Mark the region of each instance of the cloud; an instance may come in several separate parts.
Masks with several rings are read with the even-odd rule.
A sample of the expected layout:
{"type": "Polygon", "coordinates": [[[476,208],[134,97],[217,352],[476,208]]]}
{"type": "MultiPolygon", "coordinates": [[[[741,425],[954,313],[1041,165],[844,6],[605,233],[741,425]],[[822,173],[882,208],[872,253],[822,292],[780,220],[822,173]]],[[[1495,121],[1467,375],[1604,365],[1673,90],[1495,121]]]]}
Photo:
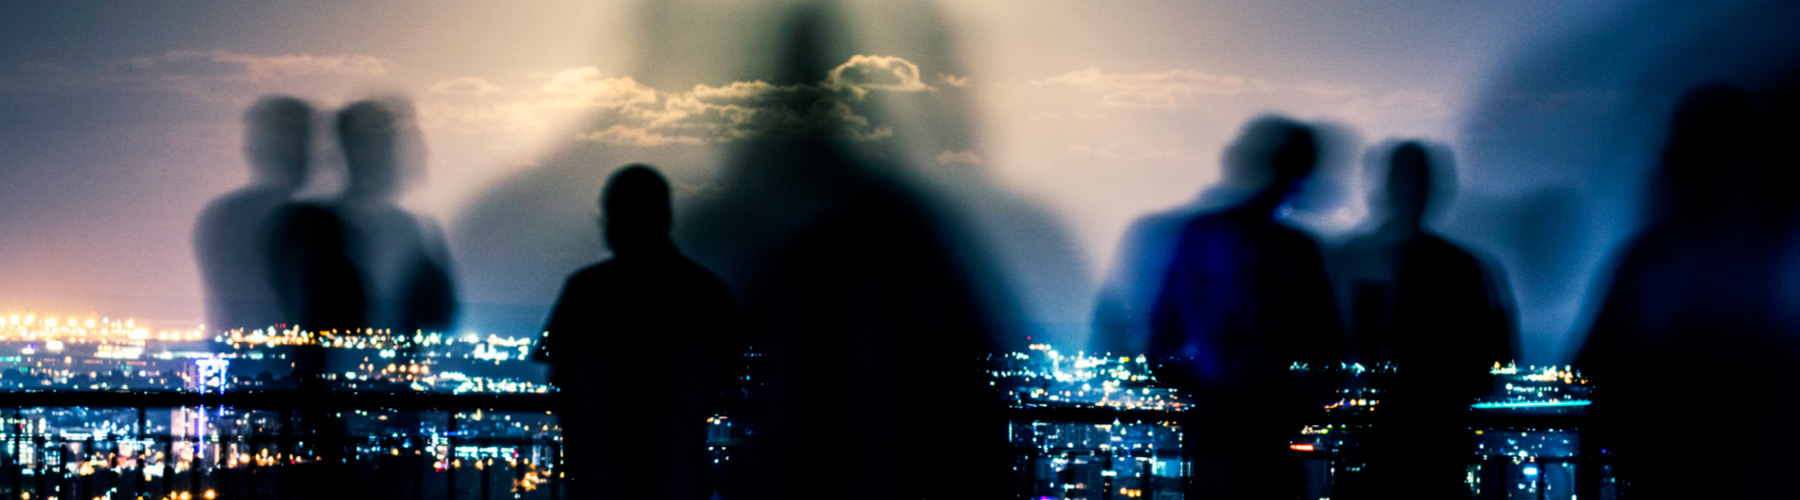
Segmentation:
{"type": "Polygon", "coordinates": [[[847,89],[859,98],[866,94],[868,90],[877,90],[901,92],[915,92],[935,90],[921,81],[919,68],[913,63],[899,57],[883,56],[855,55],[846,62],[831,70],[822,83],[823,87],[834,90],[847,89]]]}
{"type": "Polygon", "coordinates": [[[961,163],[973,165],[978,165],[982,164],[982,160],[974,151],[944,151],[936,157],[936,161],[940,164],[946,165],[952,163],[961,163]]]}
{"type": "MultiPolygon", "coordinates": [[[[1181,108],[1187,100],[1200,96],[1259,96],[1264,99],[1285,100],[1298,98],[1312,106],[1347,117],[1365,119],[1439,117],[1449,112],[1444,96],[1434,93],[1403,89],[1377,92],[1352,83],[1340,83],[1312,80],[1296,83],[1279,82],[1238,75],[1219,75],[1188,69],[1133,73],[1108,72],[1094,66],[1045,79],[1030,81],[1034,86],[1066,86],[1099,96],[1099,103],[1105,107],[1171,110],[1181,108]]],[[[1054,117],[1050,113],[1033,117],[1054,117]]]]}
{"type": "Polygon", "coordinates": [[[470,76],[439,82],[431,86],[427,93],[433,95],[468,96],[482,96],[504,92],[503,88],[482,78],[470,76]]]}
{"type": "MultiPolygon", "coordinates": [[[[582,67],[532,75],[524,91],[509,93],[507,99],[477,103],[453,100],[456,90],[473,90],[479,98],[481,85],[464,78],[440,83],[442,98],[422,105],[425,126],[472,133],[492,131],[547,131],[558,124],[580,121],[594,127],[578,135],[581,140],[645,147],[722,143],[768,137],[821,134],[859,141],[882,140],[895,134],[893,128],[869,119],[864,98],[872,92],[922,92],[935,90],[921,80],[918,66],[899,57],[856,55],[812,83],[774,84],[762,81],[739,81],[716,86],[703,84],[676,91],[655,89],[630,77],[608,75],[595,67],[582,67]]],[[[475,79],[496,89],[500,86],[475,79]]]]}
{"type": "Polygon", "coordinates": [[[1415,123],[1422,120],[1427,121],[1447,117],[1450,112],[1450,106],[1444,96],[1435,93],[1409,90],[1396,90],[1377,95],[1359,94],[1335,100],[1331,111],[1336,115],[1346,119],[1362,122],[1374,122],[1389,121],[1403,123],[1415,123]]]}
{"type": "Polygon", "coordinates": [[[960,77],[956,75],[942,73],[938,73],[938,80],[947,85],[953,87],[967,87],[971,82],[969,77],[960,77]]]}
{"type": "Polygon", "coordinates": [[[294,54],[261,55],[215,50],[211,51],[174,51],[155,55],[127,58],[90,66],[31,64],[0,71],[7,78],[0,78],[0,89],[29,91],[73,91],[104,89],[131,89],[176,91],[214,98],[238,99],[273,91],[288,91],[316,83],[384,75],[392,64],[384,59],[367,55],[328,55],[294,54]]]}
{"type": "Polygon", "coordinates": [[[217,50],[213,51],[175,51],[156,56],[137,57],[113,63],[101,74],[101,79],[110,83],[139,84],[231,83],[267,83],[311,77],[379,76],[386,73],[389,64],[386,60],[366,55],[314,55],[302,54],[258,55],[217,50]]]}
{"type": "Polygon", "coordinates": [[[577,138],[584,140],[614,144],[653,147],[675,144],[695,145],[705,143],[701,139],[693,137],[665,135],[639,128],[635,128],[622,125],[615,125],[607,129],[593,132],[577,138]]]}
{"type": "Polygon", "coordinates": [[[1185,69],[1142,73],[1120,73],[1106,72],[1094,66],[1045,79],[1030,81],[1032,85],[1042,86],[1053,85],[1071,86],[1086,92],[1101,94],[1101,105],[1113,107],[1175,109],[1180,98],[1197,95],[1237,95],[1255,92],[1269,92],[1275,87],[1266,81],[1235,75],[1218,75],[1185,69]]]}
{"type": "Polygon", "coordinates": [[[298,77],[330,75],[372,76],[386,74],[388,63],[382,59],[365,55],[342,55],[322,56],[301,54],[289,55],[250,55],[219,50],[208,52],[174,52],[164,55],[165,59],[173,57],[206,59],[216,63],[239,66],[244,76],[257,81],[266,81],[298,77]]]}
{"type": "Polygon", "coordinates": [[[628,77],[602,78],[599,69],[591,66],[560,71],[549,76],[548,81],[540,87],[546,95],[543,105],[572,110],[623,110],[654,106],[659,98],[655,90],[628,77]]]}

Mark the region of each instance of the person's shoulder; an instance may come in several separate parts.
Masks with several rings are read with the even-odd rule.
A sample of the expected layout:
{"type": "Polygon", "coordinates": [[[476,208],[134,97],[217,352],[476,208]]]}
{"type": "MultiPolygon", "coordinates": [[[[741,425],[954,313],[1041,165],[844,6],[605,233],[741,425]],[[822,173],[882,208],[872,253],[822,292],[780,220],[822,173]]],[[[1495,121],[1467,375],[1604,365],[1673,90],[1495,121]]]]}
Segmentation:
{"type": "Polygon", "coordinates": [[[1480,264],[1486,260],[1470,249],[1439,234],[1433,233],[1424,233],[1417,237],[1416,244],[1426,251],[1431,252],[1441,258],[1472,265],[1480,264]]]}
{"type": "Polygon", "coordinates": [[[606,259],[591,263],[577,270],[570,275],[571,279],[591,279],[601,277],[618,271],[619,263],[613,259],[606,259]]]}
{"type": "Polygon", "coordinates": [[[565,287],[583,286],[606,280],[606,276],[613,273],[615,266],[610,259],[591,264],[581,268],[570,274],[565,280],[565,287]]]}
{"type": "Polygon", "coordinates": [[[1184,219],[1179,220],[1179,230],[1177,234],[1181,238],[1210,237],[1239,231],[1240,221],[1229,212],[1225,211],[1215,211],[1192,215],[1184,219]]]}
{"type": "Polygon", "coordinates": [[[245,188],[226,193],[207,203],[201,210],[202,217],[231,215],[232,209],[264,198],[256,190],[245,188]]]}
{"type": "Polygon", "coordinates": [[[223,195],[206,204],[199,213],[198,219],[200,224],[215,223],[231,220],[237,220],[249,217],[257,217],[289,203],[285,195],[279,192],[265,189],[243,188],[223,195]]]}

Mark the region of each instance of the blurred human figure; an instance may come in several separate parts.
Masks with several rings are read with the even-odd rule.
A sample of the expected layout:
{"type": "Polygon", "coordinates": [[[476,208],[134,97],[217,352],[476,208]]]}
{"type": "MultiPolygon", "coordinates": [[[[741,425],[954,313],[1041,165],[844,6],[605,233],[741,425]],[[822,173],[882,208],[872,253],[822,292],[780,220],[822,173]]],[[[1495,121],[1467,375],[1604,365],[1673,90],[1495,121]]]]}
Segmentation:
{"type": "Polygon", "coordinates": [[[672,219],[669,186],[660,174],[645,165],[629,165],[612,176],[601,193],[602,233],[614,256],[573,274],[564,285],[534,356],[551,364],[551,381],[558,386],[571,498],[704,499],[713,493],[706,447],[706,419],[719,409],[719,396],[736,387],[742,372],[744,350],[735,299],[725,284],[711,272],[684,256],[668,238],[672,219]]]}
{"type": "Polygon", "coordinates": [[[369,300],[365,328],[385,329],[399,335],[449,331],[456,313],[457,301],[447,250],[437,226],[406,211],[395,203],[421,173],[419,144],[410,103],[398,99],[358,101],[337,112],[335,127],[349,172],[348,187],[333,207],[346,223],[348,252],[363,277],[369,300]]]}
{"type": "Polygon", "coordinates": [[[1375,441],[1377,460],[1370,469],[1384,498],[1448,498],[1467,495],[1463,462],[1445,459],[1469,454],[1466,417],[1471,402],[1491,388],[1490,366],[1512,361],[1510,301],[1483,260],[1426,227],[1426,219],[1453,192],[1448,166],[1433,160],[1424,144],[1408,141],[1393,148],[1386,163],[1384,188],[1371,198],[1378,216],[1373,226],[1350,238],[1333,256],[1334,268],[1357,357],[1364,363],[1387,361],[1397,366],[1398,375],[1382,399],[1381,439],[1375,441]]]}
{"type": "Polygon", "coordinates": [[[271,222],[306,181],[311,159],[313,109],[306,102],[288,96],[266,96],[246,110],[244,152],[251,165],[251,184],[220,197],[207,205],[196,221],[193,242],[206,295],[207,327],[214,331],[267,328],[292,320],[284,317],[271,282],[268,261],[276,223],[271,222]]]}
{"type": "Polygon", "coordinates": [[[1755,475],[1767,467],[1756,460],[1769,437],[1784,428],[1783,397],[1793,378],[1783,373],[1792,331],[1780,320],[1794,305],[1783,303],[1780,241],[1788,235],[1769,227],[1765,184],[1779,181],[1757,168],[1757,113],[1749,96],[1733,86],[1713,84],[1692,89],[1676,105],[1661,158],[1660,190],[1652,205],[1661,209],[1659,216],[1623,249],[1589,337],[1575,366],[1590,375],[1595,384],[1593,448],[1608,448],[1633,498],[1759,498],[1770,492],[1753,489],[1770,481],[1755,475]]]}
{"type": "MultiPolygon", "coordinates": [[[[720,254],[736,254],[749,333],[760,354],[748,404],[758,444],[741,457],[746,495],[753,498],[968,499],[1002,498],[1009,472],[1004,437],[1006,426],[996,397],[983,375],[983,359],[1000,336],[984,286],[1001,282],[980,280],[989,254],[968,238],[945,198],[922,183],[917,167],[877,142],[858,142],[836,121],[807,122],[804,126],[740,142],[723,174],[732,189],[697,208],[696,226],[711,232],[720,254]],[[956,481],[938,481],[946,454],[957,456],[956,481]]],[[[778,81],[816,81],[856,53],[834,4],[814,3],[797,6],[782,33],[785,44],[775,59],[778,81]]],[[[806,96],[794,105],[801,110],[832,105],[831,96],[806,96]]]]}
{"type": "Polygon", "coordinates": [[[1298,464],[1288,459],[1287,439],[1299,429],[1301,409],[1309,406],[1289,371],[1295,361],[1317,366],[1342,360],[1343,338],[1319,247],[1310,236],[1277,220],[1281,206],[1313,172],[1317,159],[1317,138],[1310,127],[1279,116],[1253,119],[1223,155],[1227,183],[1254,187],[1242,202],[1182,222],[1161,288],[1151,306],[1149,350],[1158,359],[1177,359],[1165,377],[1197,397],[1196,408],[1188,420],[1187,447],[1195,455],[1192,494],[1228,498],[1291,498],[1298,493],[1298,464]]]}
{"type": "MultiPolygon", "coordinates": [[[[363,324],[365,301],[361,277],[345,252],[343,221],[330,209],[315,202],[299,201],[292,197],[306,182],[310,166],[312,107],[292,97],[275,96],[258,101],[247,114],[249,130],[246,148],[255,165],[255,185],[216,201],[202,214],[196,233],[196,245],[208,287],[209,326],[221,331],[234,328],[299,328],[309,331],[360,328],[363,324]]],[[[293,376],[305,390],[321,389],[318,375],[323,372],[323,351],[315,345],[296,351],[293,376]]]]}
{"type": "Polygon", "coordinates": [[[1088,349],[1094,352],[1135,355],[1150,352],[1150,310],[1162,290],[1178,239],[1186,223],[1196,218],[1242,202],[1256,193],[1263,186],[1251,185],[1261,181],[1250,176],[1234,175],[1219,185],[1206,190],[1188,204],[1138,219],[1127,230],[1097,298],[1091,326],[1093,330],[1088,349]]]}
{"type": "MultiPolygon", "coordinates": [[[[276,306],[275,319],[257,328],[276,326],[318,333],[359,329],[365,325],[366,296],[364,280],[348,253],[345,223],[333,209],[318,202],[291,199],[292,190],[305,182],[303,177],[292,179],[292,187],[276,206],[272,207],[261,229],[265,235],[256,247],[256,275],[263,278],[276,306]]],[[[330,389],[325,384],[326,348],[314,342],[294,346],[288,351],[292,365],[291,377],[297,385],[298,397],[305,400],[298,429],[309,435],[299,440],[308,443],[316,462],[328,470],[335,470],[343,459],[344,430],[329,408],[330,389]]],[[[301,122],[310,127],[310,117],[301,122]]]]}

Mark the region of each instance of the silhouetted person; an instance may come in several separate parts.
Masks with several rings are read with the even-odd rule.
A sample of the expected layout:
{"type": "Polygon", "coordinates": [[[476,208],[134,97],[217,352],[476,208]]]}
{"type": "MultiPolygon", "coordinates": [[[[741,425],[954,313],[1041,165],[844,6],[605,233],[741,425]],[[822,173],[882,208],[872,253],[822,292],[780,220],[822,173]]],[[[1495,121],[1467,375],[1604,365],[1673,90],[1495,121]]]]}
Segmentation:
{"type": "Polygon", "coordinates": [[[704,499],[713,493],[706,444],[706,419],[719,409],[719,396],[739,386],[735,380],[742,376],[743,350],[735,298],[716,275],[682,255],[670,240],[671,212],[669,186],[662,176],[647,166],[631,165],[614,174],[601,193],[602,233],[614,256],[569,277],[547,323],[535,357],[551,364],[551,381],[560,388],[564,450],[572,498],[704,499]]]}
{"type": "Polygon", "coordinates": [[[1751,99],[1735,87],[1708,84],[1688,92],[1676,106],[1661,159],[1661,215],[1625,247],[1586,344],[1575,366],[1587,372],[1595,384],[1593,448],[1606,447],[1619,462],[1619,478],[1629,483],[1633,498],[1760,498],[1769,492],[1750,489],[1770,465],[1757,460],[1769,437],[1784,429],[1787,416],[1778,412],[1793,378],[1782,368],[1792,361],[1783,354],[1794,333],[1779,319],[1794,308],[1776,293],[1787,285],[1775,271],[1784,257],[1774,242],[1784,236],[1763,225],[1761,184],[1779,179],[1758,177],[1755,143],[1757,118],[1751,99]]]}
{"type": "Polygon", "coordinates": [[[347,247],[363,278],[369,300],[365,328],[387,329],[399,335],[448,331],[456,314],[456,293],[450,271],[448,253],[436,225],[421,219],[395,204],[420,172],[417,131],[413,128],[410,103],[398,100],[365,100],[348,105],[336,115],[335,126],[349,172],[348,188],[333,207],[346,223],[347,247]]]}
{"type": "Polygon", "coordinates": [[[307,103],[291,97],[271,96],[262,98],[245,113],[245,136],[244,151],[251,164],[252,184],[214,200],[199,215],[192,238],[206,295],[206,323],[209,330],[220,332],[238,328],[262,329],[286,322],[272,285],[268,262],[276,224],[272,222],[305,181],[309,169],[313,110],[307,103]]]}
{"type": "Polygon", "coordinates": [[[279,308],[279,319],[272,323],[313,333],[312,342],[290,348],[291,375],[298,387],[297,397],[305,401],[300,412],[298,429],[305,435],[299,439],[308,444],[321,467],[318,474],[333,474],[343,456],[344,430],[327,405],[330,389],[323,378],[327,370],[326,348],[317,341],[327,332],[343,332],[364,328],[367,303],[364,279],[350,257],[347,244],[347,229],[341,218],[330,208],[316,202],[284,200],[284,204],[275,208],[265,226],[269,236],[262,250],[264,272],[279,308]]]}
{"type": "MultiPolygon", "coordinates": [[[[217,329],[280,326],[315,332],[363,328],[366,303],[362,277],[349,258],[344,223],[331,209],[316,202],[293,200],[292,195],[307,181],[312,122],[311,108],[299,100],[277,97],[259,102],[250,112],[253,129],[249,148],[260,167],[261,187],[219,201],[202,216],[201,234],[213,235],[213,248],[238,248],[245,253],[211,258],[203,251],[203,261],[220,265],[205,271],[209,282],[237,282],[231,288],[246,298],[267,297],[268,309],[263,311],[259,301],[250,301],[248,309],[226,308],[229,315],[251,310],[252,316],[216,316],[217,329]],[[210,223],[217,217],[242,220],[228,225],[210,223]]],[[[323,391],[324,352],[318,345],[296,349],[292,376],[308,392],[323,391]]]]}
{"type": "Polygon", "coordinates": [[[1150,352],[1150,310],[1161,291],[1183,227],[1193,219],[1242,202],[1259,191],[1264,186],[1250,185],[1262,181],[1248,178],[1256,176],[1231,174],[1221,185],[1206,190],[1190,202],[1179,207],[1137,219],[1127,230],[1097,298],[1092,320],[1093,333],[1088,346],[1093,352],[1135,355],[1150,352]]]}
{"type": "MultiPolygon", "coordinates": [[[[967,239],[960,220],[917,181],[917,166],[892,160],[878,143],[853,141],[836,123],[817,123],[795,131],[744,141],[726,171],[734,197],[720,197],[709,227],[761,233],[743,245],[743,295],[747,324],[760,357],[749,401],[757,445],[743,456],[748,495],[754,498],[969,499],[1004,498],[1010,470],[999,399],[986,380],[984,356],[991,353],[999,330],[982,286],[998,283],[978,279],[986,252],[967,239]],[[721,221],[759,221],[748,227],[724,228],[721,221]]],[[[828,4],[806,4],[783,35],[791,37],[779,58],[782,81],[816,81],[854,53],[828,4]]],[[[830,104],[816,98],[796,105],[802,109],[830,104]]]]}
{"type": "Polygon", "coordinates": [[[1404,142],[1393,149],[1387,164],[1385,186],[1372,199],[1378,218],[1373,227],[1351,238],[1335,255],[1338,282],[1348,311],[1348,323],[1356,353],[1363,363],[1393,361],[1399,372],[1381,399],[1377,460],[1369,472],[1378,478],[1376,492],[1385,498],[1449,498],[1468,495],[1463,458],[1471,452],[1466,419],[1470,404],[1491,389],[1491,365],[1512,361],[1510,302],[1481,259],[1425,227],[1426,219],[1452,186],[1446,166],[1435,164],[1422,143],[1404,142]]]}
{"type": "Polygon", "coordinates": [[[1285,118],[1265,117],[1251,121],[1225,154],[1227,182],[1258,186],[1247,199],[1229,207],[1187,220],[1180,228],[1161,288],[1150,308],[1150,355],[1175,360],[1160,375],[1197,397],[1196,406],[1186,424],[1187,449],[1194,457],[1193,495],[1228,498],[1291,498],[1298,493],[1298,464],[1288,459],[1287,440],[1299,431],[1302,409],[1318,407],[1302,396],[1288,368],[1297,361],[1317,366],[1341,360],[1343,339],[1319,247],[1310,236],[1277,220],[1279,208],[1316,167],[1318,143],[1311,128],[1285,118]]]}

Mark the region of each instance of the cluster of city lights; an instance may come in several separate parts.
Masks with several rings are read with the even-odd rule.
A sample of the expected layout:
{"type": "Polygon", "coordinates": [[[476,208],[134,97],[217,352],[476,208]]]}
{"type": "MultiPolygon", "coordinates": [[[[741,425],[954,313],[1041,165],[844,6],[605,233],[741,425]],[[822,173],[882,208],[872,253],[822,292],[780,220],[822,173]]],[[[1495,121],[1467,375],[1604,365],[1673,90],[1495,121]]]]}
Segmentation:
{"type": "Polygon", "coordinates": [[[1515,363],[1503,365],[1495,363],[1489,371],[1496,377],[1496,390],[1494,395],[1473,404],[1472,408],[1486,410],[1504,409],[1523,410],[1569,410],[1588,406],[1592,404],[1588,396],[1591,391],[1588,379],[1570,366],[1526,367],[1522,369],[1515,363]]]}
{"type": "Polygon", "coordinates": [[[1109,423],[1091,423],[1035,421],[1010,423],[1009,434],[1015,449],[1030,449],[1039,459],[1027,461],[1021,465],[1031,468],[1033,494],[1056,494],[1052,498],[1080,497],[1104,490],[1117,495],[1132,498],[1147,495],[1167,495],[1179,492],[1183,467],[1181,448],[1182,426],[1170,421],[1116,421],[1109,423]]]}
{"type": "Polygon", "coordinates": [[[1015,352],[997,356],[989,373],[993,385],[1001,387],[1010,404],[1017,407],[1056,406],[1088,406],[1135,410],[1184,411],[1191,403],[1173,388],[1158,383],[1151,371],[1149,360],[1144,356],[1120,356],[1080,353],[1066,355],[1044,344],[1034,344],[1027,353],[1015,352]]]}
{"type": "Polygon", "coordinates": [[[198,341],[203,339],[203,328],[185,329],[153,329],[147,326],[141,326],[133,319],[122,319],[106,317],[40,316],[33,314],[11,314],[0,319],[0,342],[43,342],[59,346],[65,343],[81,344],[90,343],[161,341],[198,341]]]}

